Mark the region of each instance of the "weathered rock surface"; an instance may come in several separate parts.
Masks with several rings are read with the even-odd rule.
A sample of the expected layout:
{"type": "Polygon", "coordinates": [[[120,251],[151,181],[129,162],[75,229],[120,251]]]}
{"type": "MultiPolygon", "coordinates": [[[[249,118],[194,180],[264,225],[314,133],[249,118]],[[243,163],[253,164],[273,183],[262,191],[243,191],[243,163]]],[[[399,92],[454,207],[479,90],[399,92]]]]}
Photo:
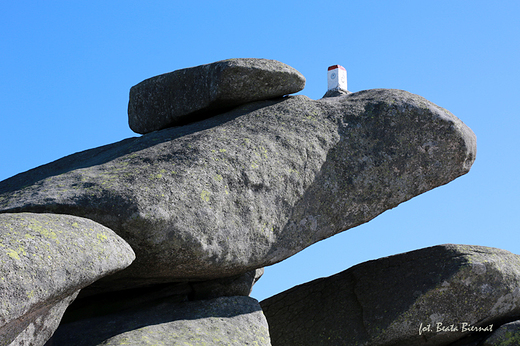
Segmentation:
{"type": "Polygon", "coordinates": [[[322,98],[335,97],[347,95],[352,93],[353,92],[343,90],[341,89],[331,89],[327,91],[322,98]]]}
{"type": "Polygon", "coordinates": [[[183,282],[167,283],[117,291],[118,287],[110,286],[110,292],[107,292],[106,285],[94,283],[86,289],[82,290],[79,296],[69,308],[63,318],[64,323],[110,314],[142,306],[147,306],[152,302],[162,299],[167,299],[171,302],[181,302],[191,300],[198,300],[209,299],[227,296],[249,296],[255,283],[260,279],[264,271],[262,267],[244,274],[227,278],[222,278],[205,281],[183,282]]]}
{"type": "Polygon", "coordinates": [[[250,271],[244,274],[227,278],[223,278],[200,282],[195,282],[191,283],[193,291],[191,298],[195,300],[202,299],[208,299],[226,296],[249,296],[255,283],[260,279],[264,272],[264,268],[261,268],[256,270],[250,271]]]}
{"type": "Polygon", "coordinates": [[[511,346],[520,345],[520,321],[514,321],[501,326],[487,338],[485,340],[480,346],[511,346]]]}
{"type": "Polygon", "coordinates": [[[64,311],[77,295],[79,290],[98,279],[129,266],[136,256],[128,244],[111,230],[90,220],[66,215],[19,213],[21,214],[0,214],[0,345],[43,345],[57,327],[64,311]]]}
{"type": "Polygon", "coordinates": [[[54,302],[47,302],[46,306],[26,314],[16,321],[11,323],[0,332],[0,342],[10,342],[9,344],[3,343],[0,345],[19,346],[31,345],[38,346],[44,345],[58,327],[61,319],[65,311],[77,295],[79,290],[70,295],[62,298],[54,302]]]}
{"type": "Polygon", "coordinates": [[[482,333],[493,328],[492,324],[518,316],[520,312],[520,257],[507,251],[488,247],[447,244],[432,247],[362,263],[331,277],[318,279],[283,292],[261,302],[270,330],[272,345],[368,345],[372,346],[383,345],[447,345],[472,333],[482,333]]]}
{"type": "Polygon", "coordinates": [[[433,188],[447,183],[469,171],[476,155],[476,139],[472,131],[452,114],[421,97],[401,90],[375,89],[315,101],[303,96],[288,97],[278,101],[264,101],[246,105],[204,121],[176,128],[171,128],[71,155],[0,182],[0,212],[46,211],[87,217],[113,229],[132,246],[138,257],[131,266],[115,276],[129,285],[180,280],[204,280],[237,275],[281,261],[318,241],[371,220],[381,213],[433,188]]]}
{"type": "Polygon", "coordinates": [[[279,61],[264,59],[230,59],[208,64],[174,71],[147,79],[131,88],[128,112],[130,128],[135,132],[143,134],[173,126],[177,126],[209,117],[216,111],[227,109],[246,103],[274,98],[297,92],[303,89],[305,85],[305,78],[297,70],[279,61]]]}
{"type": "Polygon", "coordinates": [[[47,346],[70,345],[80,346],[111,345],[194,345],[233,345],[240,346],[247,345],[270,346],[270,341],[267,323],[258,302],[253,298],[245,297],[222,297],[215,299],[180,303],[176,302],[160,301],[143,309],[76,322],[60,326],[47,346]]]}

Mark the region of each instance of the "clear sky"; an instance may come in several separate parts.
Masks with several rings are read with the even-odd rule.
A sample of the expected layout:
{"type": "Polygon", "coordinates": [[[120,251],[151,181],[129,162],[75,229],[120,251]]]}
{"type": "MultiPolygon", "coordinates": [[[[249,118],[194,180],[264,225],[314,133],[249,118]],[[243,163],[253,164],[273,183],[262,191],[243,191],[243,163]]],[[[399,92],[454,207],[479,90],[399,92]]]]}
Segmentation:
{"type": "Polygon", "coordinates": [[[126,123],[129,88],[149,77],[179,69],[230,58],[267,58],[281,61],[299,70],[308,79],[302,94],[318,100],[325,92],[327,66],[340,63],[347,69],[349,90],[353,92],[373,88],[397,88],[418,94],[454,113],[476,133],[478,150],[476,162],[468,174],[400,205],[365,224],[318,243],[283,262],[266,268],[264,277],[255,286],[252,296],[260,300],[301,283],[339,272],[364,261],[444,243],[470,244],[496,247],[520,254],[519,184],[520,72],[520,1],[443,1],[225,1],[30,1],[2,1],[0,8],[0,108],[2,129],[0,139],[0,180],[73,153],[135,136],[126,123]]]}

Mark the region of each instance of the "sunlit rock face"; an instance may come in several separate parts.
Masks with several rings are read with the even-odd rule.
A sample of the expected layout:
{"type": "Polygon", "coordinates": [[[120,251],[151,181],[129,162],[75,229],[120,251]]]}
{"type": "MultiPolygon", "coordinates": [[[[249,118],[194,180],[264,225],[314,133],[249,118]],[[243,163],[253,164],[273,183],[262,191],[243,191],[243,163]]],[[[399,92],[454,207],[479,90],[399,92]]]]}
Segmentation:
{"type": "Polygon", "coordinates": [[[451,113],[419,96],[400,90],[376,89],[316,100],[301,96],[251,103],[208,119],[185,126],[170,128],[71,155],[0,182],[0,210],[7,212],[34,211],[76,215],[89,218],[112,229],[131,245],[138,257],[129,268],[116,275],[118,279],[127,278],[130,285],[154,282],[209,279],[237,275],[281,261],[316,242],[368,221],[385,211],[424,192],[447,183],[469,171],[476,155],[476,138],[472,131],[451,113]]]}
{"type": "MultiPolygon", "coordinates": [[[[330,277],[318,279],[295,287],[262,301],[261,305],[268,322],[273,346],[284,345],[377,345],[456,345],[463,346],[475,345],[506,321],[516,320],[520,312],[520,256],[501,249],[479,246],[446,244],[413,251],[362,263],[330,277]]],[[[505,334],[501,332],[494,336],[495,341],[505,334]]]]}
{"type": "Polygon", "coordinates": [[[58,326],[65,310],[76,297],[81,289],[101,278],[128,267],[135,257],[134,253],[128,244],[111,230],[90,220],[78,217],[65,215],[23,213],[0,214],[0,345],[43,345],[58,326]]]}
{"type": "Polygon", "coordinates": [[[131,88],[128,109],[129,126],[134,132],[143,134],[169,127],[181,125],[210,117],[218,113],[240,105],[256,101],[270,99],[294,93],[303,89],[305,85],[305,77],[295,69],[285,64],[275,60],[263,59],[243,58],[241,59],[230,59],[204,65],[179,70],[146,79],[131,88]]]}

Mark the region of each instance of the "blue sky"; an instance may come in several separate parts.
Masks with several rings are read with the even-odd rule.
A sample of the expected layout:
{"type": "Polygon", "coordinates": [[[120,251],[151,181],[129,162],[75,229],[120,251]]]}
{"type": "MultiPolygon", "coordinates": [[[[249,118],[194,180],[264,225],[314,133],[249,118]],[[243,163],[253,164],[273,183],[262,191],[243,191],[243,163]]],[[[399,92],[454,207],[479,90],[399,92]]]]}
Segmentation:
{"type": "Polygon", "coordinates": [[[150,76],[229,58],[253,57],[279,60],[299,70],[308,79],[302,94],[318,100],[326,92],[326,67],[339,63],[347,69],[349,90],[353,92],[373,88],[397,88],[418,94],[449,110],[473,129],[477,136],[477,160],[468,174],[400,205],[365,224],[318,243],[283,262],[266,268],[265,275],[254,288],[252,296],[260,300],[301,283],[339,272],[363,261],[444,243],[472,244],[502,248],[520,254],[519,226],[520,166],[518,157],[520,120],[520,1],[315,1],[310,4],[300,1],[104,1],[3,1],[0,7],[0,96],[2,131],[0,138],[0,180],[73,153],[135,136],[126,123],[129,88],[150,76]]]}

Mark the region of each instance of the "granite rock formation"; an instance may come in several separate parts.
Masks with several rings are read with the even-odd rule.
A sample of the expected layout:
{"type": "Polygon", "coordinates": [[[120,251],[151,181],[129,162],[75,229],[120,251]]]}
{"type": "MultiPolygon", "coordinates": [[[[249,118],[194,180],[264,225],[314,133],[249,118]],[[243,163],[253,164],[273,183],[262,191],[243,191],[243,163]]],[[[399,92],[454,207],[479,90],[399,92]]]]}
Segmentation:
{"type": "Polygon", "coordinates": [[[488,247],[448,244],[418,250],[362,263],[331,277],[318,279],[283,292],[260,303],[268,321],[273,346],[306,345],[353,345],[388,346],[448,345],[474,333],[486,336],[506,320],[515,320],[520,314],[520,256],[507,251],[488,247]]]}
{"type": "Polygon", "coordinates": [[[216,299],[185,302],[172,302],[167,299],[158,301],[136,310],[131,310],[91,319],[87,319],[60,326],[47,346],[73,345],[77,346],[118,345],[189,345],[200,346],[205,345],[240,346],[247,345],[270,346],[270,341],[267,323],[258,302],[254,298],[244,297],[221,297],[216,299]],[[96,331],[94,336],[91,331],[96,331]]]}
{"type": "Polygon", "coordinates": [[[108,291],[105,283],[98,284],[103,280],[94,283],[80,293],[77,299],[68,309],[64,317],[64,321],[68,322],[83,318],[88,318],[115,313],[140,306],[145,306],[151,302],[162,299],[174,300],[178,302],[211,299],[220,297],[243,296],[249,296],[255,283],[259,280],[265,270],[262,268],[239,275],[204,281],[185,281],[151,285],[130,289],[118,286],[115,281],[108,291]]]}
{"type": "MultiPolygon", "coordinates": [[[[144,135],[71,155],[0,182],[0,252],[4,249],[0,341],[13,346],[28,342],[40,346],[49,338],[63,315],[62,324],[46,345],[139,345],[154,344],[271,345],[267,324],[257,300],[247,297],[266,266],[282,261],[314,243],[365,222],[411,198],[466,174],[476,158],[476,137],[456,116],[419,96],[402,90],[378,89],[355,92],[329,92],[319,101],[303,96],[283,96],[301,90],[306,80],[297,70],[278,62],[264,59],[231,59],[150,78],[131,88],[128,111],[130,128],[144,135]],[[30,220],[14,233],[11,220],[30,220]]],[[[344,278],[324,280],[318,295],[326,307],[327,297],[346,289],[345,301],[355,303],[348,315],[349,338],[410,342],[413,322],[434,304],[440,291],[448,303],[436,306],[446,314],[428,314],[424,323],[460,317],[475,324],[509,322],[518,311],[516,284],[516,257],[504,251],[458,246],[441,246],[395,257],[408,259],[398,266],[389,266],[392,257],[358,267],[387,268],[378,274],[354,271],[362,280],[351,282],[353,274],[347,274],[345,287],[335,285],[344,278]],[[446,265],[424,268],[424,253],[446,265]],[[398,289],[411,293],[402,299],[384,300],[398,289]],[[469,300],[481,310],[457,312],[469,300]],[[395,280],[399,275],[407,278],[401,287],[395,280]],[[498,259],[512,261],[508,270],[498,259]],[[437,276],[425,275],[427,268],[437,276]]],[[[284,307],[294,299],[288,295],[286,302],[274,296],[264,305],[278,343],[280,320],[273,317],[273,311],[291,315],[284,307]]],[[[333,304],[326,317],[333,328],[344,313],[344,305],[333,304]]],[[[318,329],[323,318],[313,319],[314,310],[301,317],[306,332],[318,329]]],[[[424,333],[433,345],[444,345],[454,338],[424,333]]],[[[289,323],[283,329],[292,333],[293,324],[289,323]]],[[[304,341],[319,339],[320,332],[304,341]]],[[[315,298],[304,293],[302,301],[315,298]]]]}
{"type": "Polygon", "coordinates": [[[126,277],[129,284],[190,280],[205,280],[236,275],[279,262],[318,241],[371,220],[381,213],[411,198],[450,181],[468,172],[475,158],[476,142],[473,132],[452,114],[419,96],[400,90],[375,89],[314,101],[304,96],[289,97],[282,100],[252,103],[194,124],[164,130],[71,155],[0,182],[0,212],[53,212],[86,217],[111,228],[131,245],[137,256],[134,264],[115,277],[126,277]]]}
{"type": "Polygon", "coordinates": [[[42,345],[52,334],[57,327],[65,310],[74,299],[82,288],[105,276],[109,275],[130,265],[135,256],[129,245],[109,229],[90,220],[73,216],[48,214],[19,213],[21,214],[0,214],[0,345],[42,345]]]}
{"type": "Polygon", "coordinates": [[[481,346],[507,346],[520,345],[520,321],[515,321],[513,322],[507,323],[501,326],[487,338],[481,343],[481,346]]]}
{"type": "Polygon", "coordinates": [[[128,108],[128,116],[130,128],[135,132],[143,134],[169,127],[181,125],[210,117],[220,111],[251,102],[279,97],[302,90],[305,85],[305,78],[295,69],[278,61],[265,59],[230,59],[209,64],[183,69],[153,77],[145,80],[130,89],[130,98],[128,108]]]}

